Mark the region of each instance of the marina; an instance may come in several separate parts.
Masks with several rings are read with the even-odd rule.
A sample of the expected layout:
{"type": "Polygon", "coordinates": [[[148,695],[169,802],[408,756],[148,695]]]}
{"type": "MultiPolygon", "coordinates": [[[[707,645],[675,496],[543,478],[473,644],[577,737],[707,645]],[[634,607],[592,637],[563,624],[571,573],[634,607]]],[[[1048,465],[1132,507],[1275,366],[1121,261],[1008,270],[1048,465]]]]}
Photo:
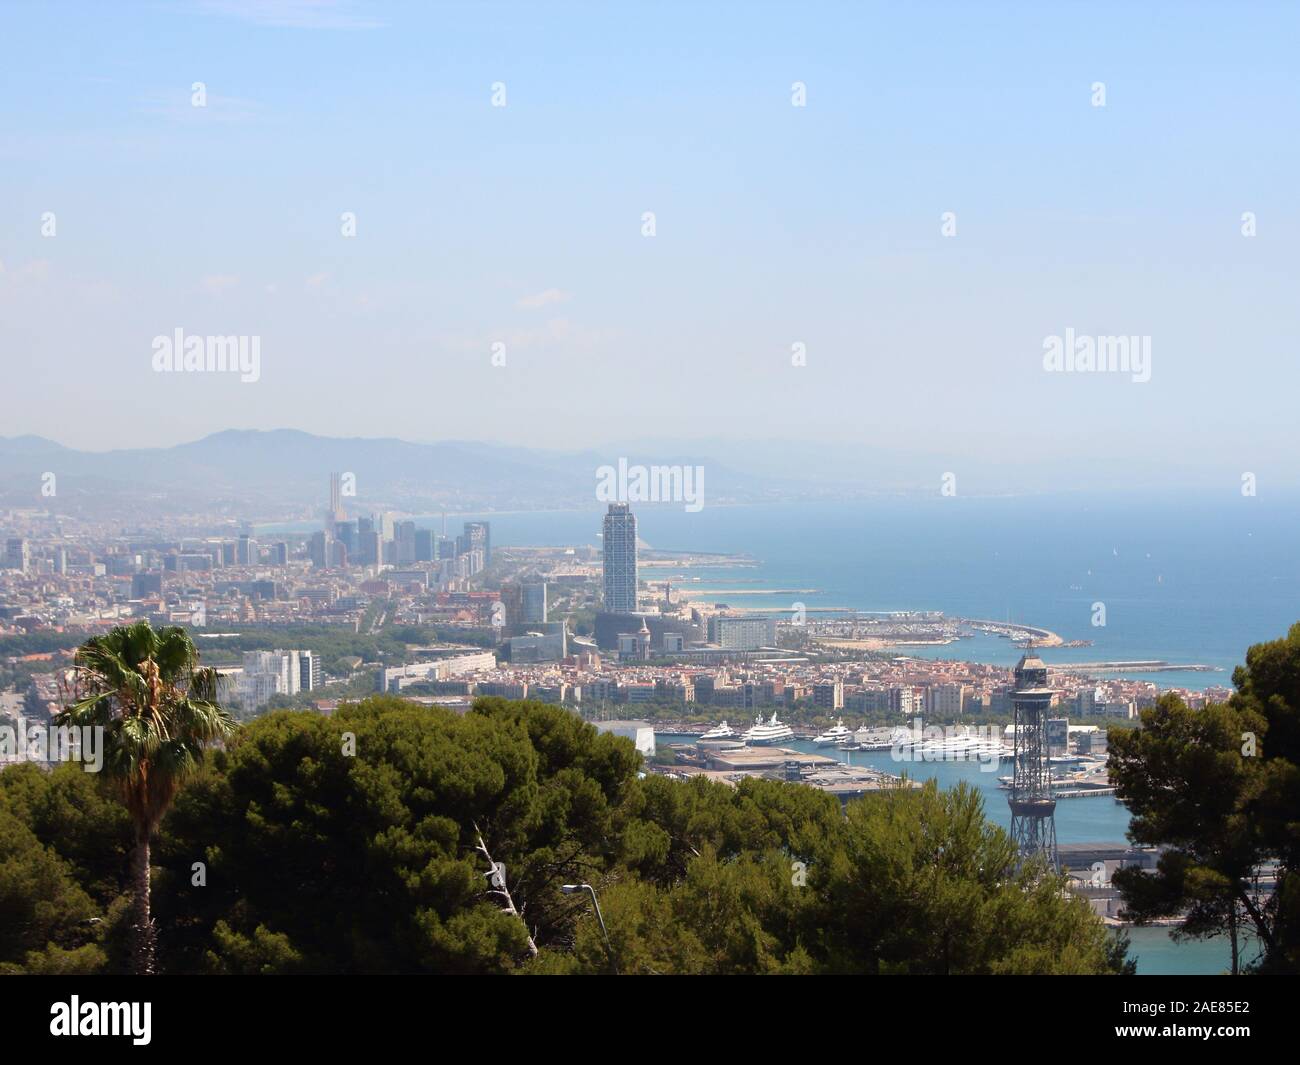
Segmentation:
{"type": "MultiPolygon", "coordinates": [[[[946,789],[964,781],[982,796],[987,818],[1004,829],[1011,827],[1006,788],[996,774],[987,771],[977,757],[957,757],[952,749],[912,747],[922,754],[913,760],[899,759],[904,749],[891,742],[900,729],[856,729],[853,747],[818,745],[816,736],[795,737],[778,747],[752,748],[738,739],[723,743],[710,757],[711,769],[683,771],[684,775],[701,775],[734,782],[744,775],[778,775],[826,790],[845,801],[886,787],[916,787],[930,779],[946,789]]],[[[1104,759],[1068,759],[1053,758],[1053,797],[1060,801],[1055,818],[1062,868],[1078,870],[1088,878],[1097,863],[1114,863],[1133,853],[1126,840],[1129,812],[1115,797],[1113,787],[1097,779],[1104,759]],[[1081,776],[1092,776],[1086,786],[1079,786],[1081,776]],[[1070,800],[1086,798],[1098,801],[1079,803],[1070,800]]],[[[1216,974],[1226,971],[1230,960],[1226,938],[1174,941],[1169,926],[1126,927],[1139,975],[1180,974],[1216,974]]],[[[1086,880],[1079,889],[1110,924],[1116,924],[1114,890],[1086,887],[1086,880]]],[[[703,737],[699,731],[658,730],[655,737],[665,743],[692,747],[703,737]]]]}

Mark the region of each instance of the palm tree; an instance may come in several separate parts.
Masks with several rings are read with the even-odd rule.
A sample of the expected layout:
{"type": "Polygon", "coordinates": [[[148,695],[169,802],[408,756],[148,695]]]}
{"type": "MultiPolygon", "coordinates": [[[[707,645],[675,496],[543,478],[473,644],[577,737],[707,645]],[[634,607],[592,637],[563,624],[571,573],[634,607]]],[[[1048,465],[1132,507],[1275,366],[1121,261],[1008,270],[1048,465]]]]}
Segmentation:
{"type": "Polygon", "coordinates": [[[184,780],[197,768],[206,745],[230,737],[238,725],[217,703],[217,671],[198,667],[198,652],[186,631],[178,626],[154,630],[146,619],[90,639],[76,653],[75,701],[55,719],[58,725],[102,727],[103,771],[118,791],[136,827],[130,874],[133,897],[133,958],[137,974],[154,973],[155,931],[150,912],[150,840],[184,780]]]}

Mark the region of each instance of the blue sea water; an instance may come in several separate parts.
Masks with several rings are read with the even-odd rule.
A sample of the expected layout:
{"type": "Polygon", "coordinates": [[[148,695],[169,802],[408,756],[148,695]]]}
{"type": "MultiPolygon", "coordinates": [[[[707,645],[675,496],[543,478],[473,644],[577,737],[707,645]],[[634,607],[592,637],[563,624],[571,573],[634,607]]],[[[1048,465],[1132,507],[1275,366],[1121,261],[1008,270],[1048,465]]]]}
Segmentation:
{"type": "MultiPolygon", "coordinates": [[[[788,613],[796,600],[810,607],[842,607],[863,610],[939,610],[951,615],[1021,622],[1053,630],[1065,639],[1092,640],[1092,647],[1046,649],[1048,662],[1146,660],[1215,666],[1220,672],[1127,673],[1168,686],[1196,688],[1227,684],[1250,644],[1280,637],[1300,618],[1300,504],[1227,494],[1218,502],[1126,502],[1039,498],[901,500],[710,507],[693,514],[671,505],[635,506],[641,540],[654,549],[750,554],[757,563],[753,569],[690,569],[688,585],[716,590],[709,600],[788,613]],[[812,589],[794,594],[734,594],[745,590],[812,589]],[[1093,625],[1097,603],[1105,607],[1105,626],[1093,625]]],[[[496,545],[599,544],[601,511],[576,511],[487,514],[496,545]]],[[[907,652],[1011,665],[1021,652],[1007,640],[985,635],[935,649],[907,652]]],[[[671,571],[645,569],[642,577],[670,577],[671,571]]]]}

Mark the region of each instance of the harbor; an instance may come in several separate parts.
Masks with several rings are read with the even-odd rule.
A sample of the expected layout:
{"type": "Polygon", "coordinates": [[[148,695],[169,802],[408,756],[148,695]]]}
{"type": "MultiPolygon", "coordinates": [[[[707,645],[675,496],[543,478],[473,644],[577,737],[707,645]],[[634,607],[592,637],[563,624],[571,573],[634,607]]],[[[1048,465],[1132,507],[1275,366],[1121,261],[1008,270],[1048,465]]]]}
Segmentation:
{"type": "MultiPolygon", "coordinates": [[[[842,746],[817,742],[826,734],[803,729],[779,747],[752,746],[739,740],[743,729],[726,738],[704,739],[709,726],[655,730],[656,741],[676,751],[700,750],[698,765],[675,765],[665,771],[686,777],[701,776],[734,784],[747,775],[793,780],[828,791],[844,802],[889,787],[918,787],[929,779],[946,789],[964,781],[981,795],[987,818],[1007,831],[1011,828],[1005,775],[990,771],[987,751],[983,762],[973,753],[963,757],[922,745],[910,749],[893,741],[912,730],[883,728],[851,730],[855,740],[842,746]]],[[[1120,903],[1117,891],[1110,884],[1110,873],[1124,865],[1153,866],[1157,852],[1138,850],[1125,840],[1130,816],[1104,775],[1104,757],[1071,755],[1052,761],[1053,797],[1058,800],[1055,819],[1060,866],[1071,875],[1072,887],[1108,925],[1125,927],[1140,975],[1222,973],[1229,965],[1229,949],[1225,939],[1174,941],[1169,924],[1135,927],[1119,920],[1120,903]]],[[[1010,761],[1010,746],[998,754],[994,767],[1010,761]]]]}

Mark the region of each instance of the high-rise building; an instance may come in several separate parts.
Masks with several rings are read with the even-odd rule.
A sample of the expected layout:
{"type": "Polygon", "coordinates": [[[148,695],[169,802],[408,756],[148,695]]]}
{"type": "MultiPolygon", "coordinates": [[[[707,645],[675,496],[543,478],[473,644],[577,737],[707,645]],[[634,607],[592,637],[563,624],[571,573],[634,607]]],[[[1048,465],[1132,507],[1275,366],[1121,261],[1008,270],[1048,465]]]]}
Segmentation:
{"type": "Polygon", "coordinates": [[[252,711],[264,707],[273,695],[291,695],[314,688],[319,682],[320,673],[317,657],[310,651],[276,650],[245,652],[243,658],[243,670],[238,680],[238,695],[245,711],[252,711]]]}
{"type": "Polygon", "coordinates": [[[486,567],[490,562],[490,523],[485,521],[464,522],[464,549],[462,553],[467,553],[476,549],[481,550],[483,555],[483,566],[486,567]]]}
{"type": "Polygon", "coordinates": [[[239,565],[251,566],[256,564],[259,560],[258,542],[248,534],[241,534],[238,544],[236,560],[239,565]]]}
{"type": "Polygon", "coordinates": [[[331,545],[334,541],[326,531],[317,531],[312,535],[309,552],[310,557],[313,568],[320,569],[330,568],[332,561],[331,545]]]}
{"type": "Polygon", "coordinates": [[[349,552],[356,563],[363,566],[376,564],[382,560],[382,535],[380,530],[376,529],[374,519],[370,517],[361,517],[356,520],[355,544],[349,546],[349,552]]]}
{"type": "Polygon", "coordinates": [[[298,659],[300,675],[299,686],[300,691],[310,691],[320,687],[321,680],[320,657],[311,651],[298,651],[298,659]]]}
{"type": "Polygon", "coordinates": [[[523,623],[528,624],[546,623],[548,610],[547,597],[548,585],[544,582],[531,582],[523,585],[522,602],[523,623]]]}
{"type": "Polygon", "coordinates": [[[716,615],[709,618],[707,628],[709,640],[725,650],[747,651],[776,645],[776,618],[770,617],[734,616],[716,615]]]}
{"type": "Polygon", "coordinates": [[[159,572],[151,573],[137,573],[132,576],[132,585],[131,598],[140,599],[152,596],[162,595],[163,574],[159,572]]]}
{"type": "Polygon", "coordinates": [[[415,530],[415,561],[433,561],[437,559],[437,538],[434,530],[425,528],[415,530]]]}
{"type": "Polygon", "coordinates": [[[350,557],[355,558],[358,550],[358,542],[357,521],[343,521],[335,524],[334,529],[335,538],[345,547],[350,557]]]}
{"type": "Polygon", "coordinates": [[[971,697],[971,686],[955,683],[944,683],[931,686],[929,696],[929,714],[945,721],[957,719],[966,711],[971,697]]]}
{"type": "Polygon", "coordinates": [[[821,709],[840,710],[844,708],[844,697],[843,682],[838,680],[813,685],[813,701],[815,706],[821,709]]]}
{"type": "Polygon", "coordinates": [[[364,565],[379,565],[383,563],[384,543],[380,529],[372,529],[362,538],[359,548],[361,555],[360,561],[364,565]]]}
{"type": "Polygon", "coordinates": [[[516,582],[507,582],[502,584],[499,593],[499,600],[504,608],[503,623],[508,627],[514,627],[522,624],[524,619],[524,602],[522,586],[516,582]]]}
{"type": "Polygon", "coordinates": [[[26,573],[30,566],[30,550],[28,542],[24,538],[16,537],[7,540],[5,558],[5,568],[17,570],[26,573]]]}
{"type": "Polygon", "coordinates": [[[603,561],[604,611],[610,613],[631,614],[636,612],[638,579],[637,566],[637,522],[627,503],[611,503],[604,519],[603,534],[603,561]]]}
{"type": "Polygon", "coordinates": [[[396,524],[396,555],[395,562],[399,565],[407,565],[416,561],[416,527],[413,521],[407,520],[396,524]]]}
{"type": "Polygon", "coordinates": [[[329,508],[326,518],[327,527],[347,520],[342,504],[342,475],[338,473],[330,473],[330,497],[329,508]]]}

